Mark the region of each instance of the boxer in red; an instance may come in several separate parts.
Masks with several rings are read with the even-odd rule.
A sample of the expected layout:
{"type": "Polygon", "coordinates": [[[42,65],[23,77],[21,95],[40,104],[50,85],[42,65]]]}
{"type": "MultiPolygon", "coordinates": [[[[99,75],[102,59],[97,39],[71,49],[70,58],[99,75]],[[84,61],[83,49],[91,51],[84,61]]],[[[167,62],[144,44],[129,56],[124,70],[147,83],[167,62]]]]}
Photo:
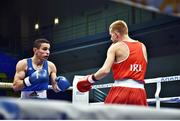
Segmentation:
{"type": "Polygon", "coordinates": [[[112,43],[107,52],[107,56],[105,61],[102,67],[95,73],[91,75],[85,76],[87,77],[81,80],[77,83],[77,87],[80,92],[84,92],[89,91],[94,83],[99,80],[105,77],[110,71],[112,69],[114,80],[114,84],[111,88],[106,98],[104,103],[107,104],[121,104],[136,105],[147,106],[147,99],[146,92],[144,88],[144,79],[147,67],[147,55],[146,48],[144,44],[136,40],[131,39],[128,34],[128,29],[127,25],[124,21],[120,20],[117,20],[110,25],[109,30],[110,36],[111,34],[111,39],[112,43]]]}

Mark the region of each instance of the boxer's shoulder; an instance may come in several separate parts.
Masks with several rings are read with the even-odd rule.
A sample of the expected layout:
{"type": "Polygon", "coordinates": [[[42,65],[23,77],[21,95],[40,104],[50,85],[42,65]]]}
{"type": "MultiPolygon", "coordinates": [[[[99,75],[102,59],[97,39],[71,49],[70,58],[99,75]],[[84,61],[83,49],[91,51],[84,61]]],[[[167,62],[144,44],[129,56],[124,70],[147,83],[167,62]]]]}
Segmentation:
{"type": "Polygon", "coordinates": [[[52,69],[55,68],[55,64],[53,62],[49,61],[47,61],[48,63],[48,67],[52,69]]]}
{"type": "Polygon", "coordinates": [[[19,60],[16,66],[17,68],[21,68],[26,69],[27,67],[27,59],[21,59],[23,60],[19,60]]]}

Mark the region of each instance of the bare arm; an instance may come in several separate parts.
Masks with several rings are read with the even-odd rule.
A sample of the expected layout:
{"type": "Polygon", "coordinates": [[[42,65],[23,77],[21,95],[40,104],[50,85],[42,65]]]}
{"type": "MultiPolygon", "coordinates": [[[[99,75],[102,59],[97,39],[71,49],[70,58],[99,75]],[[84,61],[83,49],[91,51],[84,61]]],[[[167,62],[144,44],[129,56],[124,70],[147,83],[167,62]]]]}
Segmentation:
{"type": "Polygon", "coordinates": [[[107,52],[107,56],[105,61],[103,65],[94,75],[94,77],[98,80],[99,80],[105,77],[110,71],[113,63],[115,59],[115,48],[113,44],[112,47],[111,45],[107,52]]]}
{"type": "Polygon", "coordinates": [[[142,48],[144,57],[147,62],[148,62],[147,55],[147,51],[145,46],[142,42],[142,48]]]}
{"type": "Polygon", "coordinates": [[[57,77],[57,70],[55,65],[53,64],[55,63],[49,62],[50,72],[50,76],[51,80],[50,78],[52,86],[54,91],[57,92],[58,92],[56,79],[57,77]]]}
{"type": "Polygon", "coordinates": [[[27,64],[25,59],[20,61],[19,61],[16,66],[16,72],[14,77],[13,86],[14,91],[18,91],[23,89],[24,87],[23,81],[25,77],[25,73],[26,67],[27,64]]]}

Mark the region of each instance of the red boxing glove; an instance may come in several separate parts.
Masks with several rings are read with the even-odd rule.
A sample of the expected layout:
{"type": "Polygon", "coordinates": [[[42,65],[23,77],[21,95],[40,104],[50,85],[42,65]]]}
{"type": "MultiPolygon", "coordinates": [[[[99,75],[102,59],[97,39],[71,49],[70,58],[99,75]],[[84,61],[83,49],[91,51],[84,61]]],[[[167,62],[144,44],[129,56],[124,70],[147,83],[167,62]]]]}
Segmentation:
{"type": "Polygon", "coordinates": [[[94,75],[89,75],[91,76],[88,76],[84,79],[78,82],[77,85],[77,89],[81,92],[87,92],[87,91],[91,90],[93,83],[95,83],[97,81],[94,77],[94,75]]]}

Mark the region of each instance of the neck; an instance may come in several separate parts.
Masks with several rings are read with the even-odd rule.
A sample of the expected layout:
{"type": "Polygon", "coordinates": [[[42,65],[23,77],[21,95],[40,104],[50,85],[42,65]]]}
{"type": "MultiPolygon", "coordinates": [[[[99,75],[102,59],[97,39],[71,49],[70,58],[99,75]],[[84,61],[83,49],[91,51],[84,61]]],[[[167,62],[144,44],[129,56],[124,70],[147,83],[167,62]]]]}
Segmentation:
{"type": "Polygon", "coordinates": [[[125,35],[121,37],[121,40],[124,41],[129,40],[131,38],[127,35],[125,35]]]}
{"type": "Polygon", "coordinates": [[[122,35],[121,41],[122,41],[135,42],[135,40],[131,39],[128,35],[124,35],[123,37],[122,35]]]}
{"type": "Polygon", "coordinates": [[[42,65],[43,64],[43,60],[40,59],[35,56],[32,57],[32,61],[35,65],[39,66],[37,65],[42,65]]]}

